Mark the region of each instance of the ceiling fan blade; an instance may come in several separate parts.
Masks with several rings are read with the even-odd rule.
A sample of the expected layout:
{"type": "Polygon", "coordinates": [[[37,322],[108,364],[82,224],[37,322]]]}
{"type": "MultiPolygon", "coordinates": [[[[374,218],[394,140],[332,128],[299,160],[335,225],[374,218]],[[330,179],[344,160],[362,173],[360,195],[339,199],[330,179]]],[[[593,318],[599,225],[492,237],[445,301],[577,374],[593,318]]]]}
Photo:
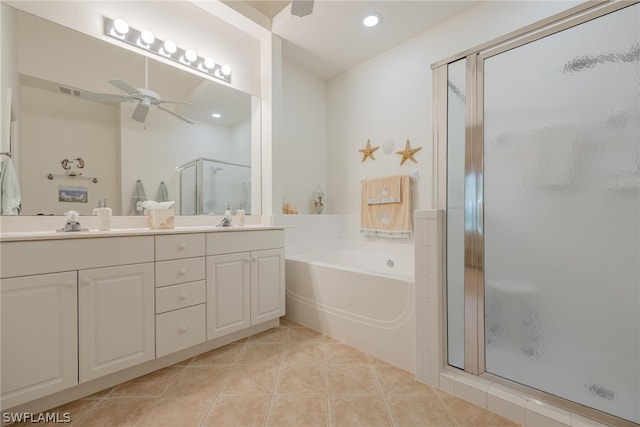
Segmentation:
{"type": "Polygon", "coordinates": [[[292,0],[291,9],[291,14],[297,16],[302,17],[311,14],[313,10],[314,0],[292,0]]]}
{"type": "Polygon", "coordinates": [[[136,95],[140,93],[138,89],[121,80],[110,80],[108,83],[118,88],[131,95],[136,95]]]}
{"type": "Polygon", "coordinates": [[[142,123],[144,123],[147,115],[149,111],[149,105],[146,105],[142,103],[139,103],[136,107],[132,116],[132,119],[142,123]]]}
{"type": "Polygon", "coordinates": [[[157,108],[170,114],[185,122],[190,124],[194,124],[193,122],[171,111],[159,105],[155,105],[157,106],[157,108]]]}
{"type": "Polygon", "coordinates": [[[79,91],[79,98],[97,102],[112,103],[131,102],[136,100],[128,96],[99,93],[97,93],[86,91],[79,91]]]}
{"type": "Polygon", "coordinates": [[[167,100],[161,99],[152,103],[157,105],[159,104],[166,103],[181,104],[188,105],[192,105],[194,104],[187,102],[183,101],[167,100]]]}

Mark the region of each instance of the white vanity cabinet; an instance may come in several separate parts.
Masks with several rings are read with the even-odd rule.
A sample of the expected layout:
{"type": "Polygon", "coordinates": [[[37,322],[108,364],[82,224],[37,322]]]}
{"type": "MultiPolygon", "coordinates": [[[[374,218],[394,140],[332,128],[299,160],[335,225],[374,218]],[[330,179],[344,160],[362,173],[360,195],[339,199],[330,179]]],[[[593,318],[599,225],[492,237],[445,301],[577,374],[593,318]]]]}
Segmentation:
{"type": "Polygon", "coordinates": [[[161,357],[186,348],[202,343],[206,340],[205,299],[205,240],[204,233],[155,236],[156,272],[155,309],[156,341],[156,357],[161,357]]]}
{"type": "Polygon", "coordinates": [[[284,230],[261,230],[240,232],[208,233],[206,242],[207,256],[207,338],[212,339],[265,321],[283,316],[285,312],[284,259],[284,230]]]}
{"type": "Polygon", "coordinates": [[[1,358],[2,362],[1,397],[3,409],[68,388],[78,383],[77,364],[77,294],[76,271],[68,272],[2,279],[0,296],[1,302],[1,358]]]}
{"type": "Polygon", "coordinates": [[[155,357],[154,322],[154,263],[128,265],[82,270],[78,271],[79,379],[81,383],[151,360],[155,357]]]}

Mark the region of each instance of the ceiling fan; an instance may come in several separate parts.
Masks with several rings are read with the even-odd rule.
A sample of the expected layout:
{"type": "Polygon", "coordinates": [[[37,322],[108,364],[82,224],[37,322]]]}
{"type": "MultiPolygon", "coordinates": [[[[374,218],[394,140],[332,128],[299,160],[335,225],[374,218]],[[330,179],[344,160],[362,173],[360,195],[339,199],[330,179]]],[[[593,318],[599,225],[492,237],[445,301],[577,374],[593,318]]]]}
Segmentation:
{"type": "Polygon", "coordinates": [[[173,103],[188,104],[187,102],[163,100],[158,93],[149,89],[141,88],[136,88],[122,80],[110,80],[108,83],[127,93],[129,95],[117,95],[96,93],[85,91],[79,96],[92,101],[105,102],[138,102],[131,119],[144,123],[151,107],[154,106],[161,110],[166,112],[189,124],[193,124],[193,122],[182,116],[168,109],[164,108],[161,104],[166,103],[173,103]]]}

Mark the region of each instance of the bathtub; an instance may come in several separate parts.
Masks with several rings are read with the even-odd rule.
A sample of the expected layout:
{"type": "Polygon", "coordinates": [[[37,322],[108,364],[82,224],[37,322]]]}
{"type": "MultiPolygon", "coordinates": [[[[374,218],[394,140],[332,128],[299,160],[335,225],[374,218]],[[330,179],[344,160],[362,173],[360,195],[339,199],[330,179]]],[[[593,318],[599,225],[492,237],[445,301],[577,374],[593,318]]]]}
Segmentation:
{"type": "Polygon", "coordinates": [[[415,373],[415,332],[414,265],[413,256],[397,256],[350,249],[339,249],[296,255],[287,255],[285,263],[287,318],[406,370],[415,373]]]}

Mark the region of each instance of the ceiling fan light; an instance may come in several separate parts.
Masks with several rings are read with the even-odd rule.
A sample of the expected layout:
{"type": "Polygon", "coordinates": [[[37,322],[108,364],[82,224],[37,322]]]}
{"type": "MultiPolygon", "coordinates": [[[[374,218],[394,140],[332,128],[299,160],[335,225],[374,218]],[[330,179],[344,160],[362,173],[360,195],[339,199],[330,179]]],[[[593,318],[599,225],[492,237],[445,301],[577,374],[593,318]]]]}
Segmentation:
{"type": "Polygon", "coordinates": [[[377,25],[381,22],[381,16],[377,13],[373,13],[368,15],[363,19],[363,25],[366,27],[373,27],[377,25]]]}
{"type": "Polygon", "coordinates": [[[113,29],[116,36],[121,37],[122,37],[129,32],[129,26],[126,21],[120,18],[118,18],[113,21],[113,29]]]}
{"type": "Polygon", "coordinates": [[[231,67],[227,64],[225,64],[221,66],[220,71],[224,76],[230,76],[231,74],[231,67]]]}

